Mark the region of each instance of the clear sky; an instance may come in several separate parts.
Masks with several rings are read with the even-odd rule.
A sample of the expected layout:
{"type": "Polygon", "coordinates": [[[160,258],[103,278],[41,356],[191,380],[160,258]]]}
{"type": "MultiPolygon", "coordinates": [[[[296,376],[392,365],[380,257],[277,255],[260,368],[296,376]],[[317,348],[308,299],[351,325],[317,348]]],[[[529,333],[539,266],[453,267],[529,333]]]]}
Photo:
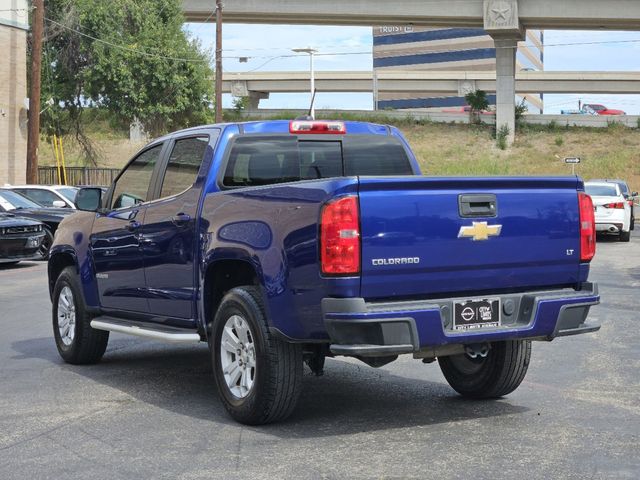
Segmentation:
{"type": "MultiPolygon", "coordinates": [[[[317,70],[372,70],[372,40],[371,27],[357,27],[225,24],[223,28],[223,51],[225,71],[309,71],[308,54],[293,54],[291,48],[311,46],[319,51],[315,64],[317,70]],[[247,57],[247,63],[240,63],[238,57],[247,57]]],[[[640,32],[545,31],[545,71],[640,71],[640,32]]],[[[612,108],[618,108],[632,114],[640,114],[640,95],[545,95],[545,112],[558,114],[561,109],[576,108],[579,98],[588,103],[602,103],[612,108]]],[[[373,102],[371,94],[344,94],[318,93],[316,100],[316,108],[372,109],[373,102]]],[[[261,108],[307,108],[309,101],[309,94],[272,94],[270,100],[261,100],[261,108]]],[[[215,33],[213,24],[187,24],[187,30],[200,40],[204,48],[213,50],[215,33]]],[[[224,106],[231,106],[232,98],[225,94],[224,106]]]]}

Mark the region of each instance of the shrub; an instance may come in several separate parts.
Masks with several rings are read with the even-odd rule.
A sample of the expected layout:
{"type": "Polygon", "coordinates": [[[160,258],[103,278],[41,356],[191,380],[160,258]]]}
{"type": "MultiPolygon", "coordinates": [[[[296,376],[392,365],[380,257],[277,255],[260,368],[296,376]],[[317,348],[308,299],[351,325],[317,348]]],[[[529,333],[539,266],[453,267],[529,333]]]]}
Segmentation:
{"type": "Polygon", "coordinates": [[[465,95],[465,100],[470,107],[470,123],[480,123],[480,112],[488,110],[489,104],[487,97],[487,92],[480,90],[476,90],[465,95]]]}
{"type": "Polygon", "coordinates": [[[506,150],[507,146],[507,140],[510,133],[510,128],[506,125],[502,125],[504,126],[500,127],[496,134],[496,143],[497,147],[501,150],[506,150]]]}

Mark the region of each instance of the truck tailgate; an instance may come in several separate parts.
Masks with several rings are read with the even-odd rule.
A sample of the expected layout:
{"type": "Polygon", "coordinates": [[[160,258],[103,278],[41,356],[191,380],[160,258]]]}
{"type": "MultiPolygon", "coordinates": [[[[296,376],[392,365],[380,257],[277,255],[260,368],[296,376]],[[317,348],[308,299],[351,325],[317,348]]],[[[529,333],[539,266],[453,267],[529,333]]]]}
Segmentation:
{"type": "Polygon", "coordinates": [[[442,178],[408,177],[394,178],[360,177],[359,184],[362,254],[361,294],[365,299],[420,296],[435,296],[446,293],[468,293],[570,285],[580,282],[580,240],[578,199],[577,190],[581,183],[576,177],[556,178],[442,178]]]}

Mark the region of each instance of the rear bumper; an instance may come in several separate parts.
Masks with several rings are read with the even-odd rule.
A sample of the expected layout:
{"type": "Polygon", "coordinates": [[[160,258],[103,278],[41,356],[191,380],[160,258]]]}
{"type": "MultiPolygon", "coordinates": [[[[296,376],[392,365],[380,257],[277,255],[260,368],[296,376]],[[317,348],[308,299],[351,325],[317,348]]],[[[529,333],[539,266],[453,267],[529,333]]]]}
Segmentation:
{"type": "Polygon", "coordinates": [[[464,345],[517,339],[550,340],[559,337],[594,332],[600,329],[600,325],[586,321],[591,306],[599,304],[600,298],[596,284],[584,283],[579,291],[567,289],[562,290],[492,296],[501,298],[502,325],[496,328],[459,332],[452,329],[453,302],[466,299],[439,299],[413,302],[369,303],[360,298],[341,299],[325,298],[322,302],[324,322],[331,341],[330,350],[337,355],[360,356],[388,356],[422,351],[452,345],[464,345]]]}
{"type": "Polygon", "coordinates": [[[596,223],[596,232],[619,233],[624,230],[624,223],[613,222],[607,223],[606,221],[602,223],[596,223]]]}

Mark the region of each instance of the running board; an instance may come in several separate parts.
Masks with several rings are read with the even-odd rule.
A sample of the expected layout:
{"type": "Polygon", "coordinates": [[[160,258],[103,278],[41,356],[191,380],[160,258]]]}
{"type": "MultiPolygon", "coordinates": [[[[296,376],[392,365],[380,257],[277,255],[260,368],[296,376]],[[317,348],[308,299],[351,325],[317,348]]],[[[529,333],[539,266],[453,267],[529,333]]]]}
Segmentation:
{"type": "Polygon", "coordinates": [[[192,330],[175,328],[157,325],[144,324],[102,317],[99,317],[92,320],[90,324],[93,329],[102,330],[126,334],[136,336],[173,343],[199,343],[201,339],[200,335],[196,332],[192,330]]]}

